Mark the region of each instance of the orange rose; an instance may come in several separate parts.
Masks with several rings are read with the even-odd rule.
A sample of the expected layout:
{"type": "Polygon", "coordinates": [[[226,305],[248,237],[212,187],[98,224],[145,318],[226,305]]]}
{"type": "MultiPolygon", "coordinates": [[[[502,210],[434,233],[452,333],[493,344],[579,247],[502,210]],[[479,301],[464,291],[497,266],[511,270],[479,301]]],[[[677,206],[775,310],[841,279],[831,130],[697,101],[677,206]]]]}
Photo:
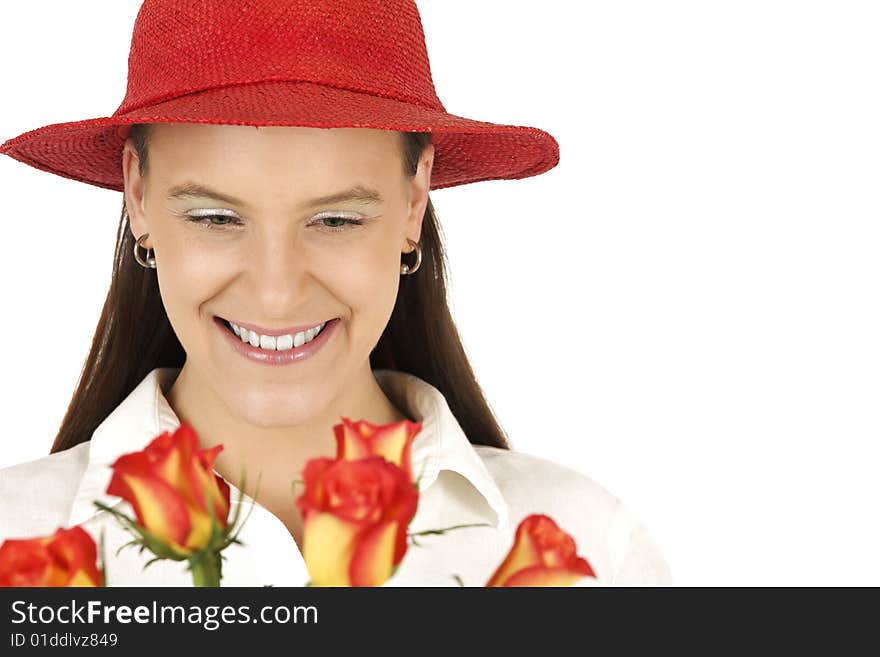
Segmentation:
{"type": "Polygon", "coordinates": [[[222,530],[227,526],[230,503],[230,487],[224,480],[213,472],[213,464],[223,445],[200,451],[195,431],[187,422],[183,422],[173,435],[166,431],[155,438],[144,450],[119,457],[111,466],[114,472],[106,493],[121,497],[132,505],[140,525],[153,536],[179,555],[187,556],[206,548],[211,540],[212,528],[208,500],[212,504],[215,517],[222,530]]]}
{"type": "Polygon", "coordinates": [[[305,490],[295,501],[303,516],[303,554],[314,586],[380,586],[391,576],[407,550],[407,528],[417,508],[418,492],[412,481],[400,467],[376,455],[355,460],[320,458],[308,460],[303,473],[305,490]]]}
{"type": "Polygon", "coordinates": [[[70,529],[59,528],[53,535],[29,539],[7,539],[0,547],[0,587],[98,587],[104,585],[102,576],[97,567],[97,548],[91,536],[78,525],[70,529]]]}
{"type": "Polygon", "coordinates": [[[568,586],[585,576],[596,577],[591,566],[584,558],[577,556],[575,540],[561,529],[548,515],[532,514],[525,518],[517,527],[514,545],[504,560],[486,584],[487,587],[501,586],[512,587],[535,587],[568,586]]]}
{"type": "Polygon", "coordinates": [[[413,478],[411,455],[411,448],[413,440],[422,427],[421,421],[414,423],[406,420],[386,425],[375,425],[363,420],[354,422],[342,416],[342,422],[333,427],[337,443],[337,451],[336,458],[352,460],[374,455],[382,456],[388,461],[402,468],[409,478],[413,478]]]}

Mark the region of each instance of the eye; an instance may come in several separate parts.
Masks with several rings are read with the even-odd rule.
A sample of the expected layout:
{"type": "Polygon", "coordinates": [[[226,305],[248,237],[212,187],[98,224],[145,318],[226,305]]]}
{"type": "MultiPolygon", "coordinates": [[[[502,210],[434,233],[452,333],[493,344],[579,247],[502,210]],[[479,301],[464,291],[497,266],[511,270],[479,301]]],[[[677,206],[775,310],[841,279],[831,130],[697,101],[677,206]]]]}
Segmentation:
{"type": "Polygon", "coordinates": [[[351,226],[362,225],[364,222],[362,220],[339,216],[326,216],[317,218],[316,222],[328,230],[335,232],[349,230],[351,226]]]}
{"type": "MultiPolygon", "coordinates": [[[[209,230],[225,230],[226,226],[240,226],[244,223],[237,217],[231,215],[219,214],[206,214],[204,215],[185,215],[188,221],[200,225],[209,230]]],[[[331,232],[340,232],[352,229],[352,227],[362,225],[364,220],[334,215],[326,215],[328,216],[318,217],[313,223],[318,225],[325,230],[331,232]]]]}
{"type": "Polygon", "coordinates": [[[196,224],[198,224],[208,229],[217,229],[222,230],[227,225],[240,225],[241,221],[236,217],[225,215],[213,214],[215,215],[200,215],[202,216],[187,215],[187,220],[196,224]],[[215,219],[220,221],[220,223],[213,222],[215,219]]]}

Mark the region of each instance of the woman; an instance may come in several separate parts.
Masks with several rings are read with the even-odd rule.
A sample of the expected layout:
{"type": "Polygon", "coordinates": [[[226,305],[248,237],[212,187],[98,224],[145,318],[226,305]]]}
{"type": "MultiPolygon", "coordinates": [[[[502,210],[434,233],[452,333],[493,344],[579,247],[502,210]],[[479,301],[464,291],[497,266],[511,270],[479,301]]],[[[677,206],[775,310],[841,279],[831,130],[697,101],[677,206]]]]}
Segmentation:
{"type": "MultiPolygon", "coordinates": [[[[455,574],[467,585],[481,586],[511,545],[518,522],[529,513],[546,513],[573,537],[601,584],[671,584],[667,564],[645,529],[615,497],[581,474],[555,463],[511,450],[470,368],[446,301],[444,253],[429,190],[491,179],[522,178],[545,172],[558,163],[558,144],[540,129],[479,122],[447,114],[434,91],[420,18],[412,0],[229,2],[145,0],[134,27],[126,98],[112,117],[50,126],[18,136],[0,147],[0,151],[43,170],[124,193],[113,279],[85,368],[49,456],[0,471],[0,492],[13,501],[0,516],[0,539],[49,533],[61,525],[108,531],[108,555],[128,537],[92,501],[121,502],[105,493],[112,461],[186,420],[197,430],[202,448],[224,445],[213,469],[237,489],[241,471],[262,477],[256,506],[241,536],[245,545],[228,549],[224,585],[302,585],[308,578],[301,556],[302,524],[290,487],[307,460],[336,453],[332,428],[342,416],[385,424],[407,419],[424,423],[413,447],[414,470],[424,470],[419,507],[410,531],[469,523],[486,523],[425,541],[428,550],[412,550],[390,585],[456,585],[455,574]]],[[[144,570],[149,554],[122,551],[110,571],[113,585],[187,585],[187,574],[176,562],[159,562],[144,570]]]]}

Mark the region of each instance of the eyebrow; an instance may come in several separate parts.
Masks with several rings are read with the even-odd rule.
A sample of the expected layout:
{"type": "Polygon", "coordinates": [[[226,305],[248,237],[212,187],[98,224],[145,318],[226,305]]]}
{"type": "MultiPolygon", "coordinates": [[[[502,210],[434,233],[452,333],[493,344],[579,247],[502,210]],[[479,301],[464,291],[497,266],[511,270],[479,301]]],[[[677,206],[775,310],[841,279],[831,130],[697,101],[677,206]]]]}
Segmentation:
{"type": "MultiPolygon", "coordinates": [[[[383,196],[376,190],[359,184],[349,189],[336,192],[325,196],[313,198],[299,205],[301,209],[308,209],[340,202],[355,202],[369,204],[379,204],[384,202],[383,196]]],[[[198,183],[192,182],[185,182],[171,188],[167,199],[207,198],[242,207],[248,207],[247,202],[198,183]]]]}

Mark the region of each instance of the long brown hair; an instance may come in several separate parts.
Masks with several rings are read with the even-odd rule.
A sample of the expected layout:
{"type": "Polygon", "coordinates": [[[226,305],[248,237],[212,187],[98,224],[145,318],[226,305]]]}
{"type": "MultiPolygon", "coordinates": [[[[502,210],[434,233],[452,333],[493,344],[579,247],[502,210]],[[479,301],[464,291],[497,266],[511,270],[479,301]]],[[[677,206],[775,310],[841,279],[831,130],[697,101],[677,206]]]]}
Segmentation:
{"type": "MultiPolygon", "coordinates": [[[[84,367],[50,453],[65,450],[90,439],[94,430],[128,395],[149,372],[157,367],[183,367],[186,355],[171,326],[162,303],[155,273],[137,264],[133,252],[135,239],[129,227],[124,200],[114,256],[111,283],[84,367]]],[[[391,317],[370,358],[371,369],[389,369],[411,373],[436,387],[444,396],[451,410],[471,443],[510,449],[507,439],[494,416],[474,375],[449,309],[447,298],[446,262],[439,222],[429,197],[423,220],[421,236],[422,264],[414,274],[401,277],[399,291],[391,317]]],[[[421,154],[431,141],[431,134],[404,132],[402,138],[405,171],[408,177],[414,177],[421,154]]],[[[134,125],[131,133],[139,160],[139,169],[142,176],[147,173],[150,124],[134,125]]]]}

